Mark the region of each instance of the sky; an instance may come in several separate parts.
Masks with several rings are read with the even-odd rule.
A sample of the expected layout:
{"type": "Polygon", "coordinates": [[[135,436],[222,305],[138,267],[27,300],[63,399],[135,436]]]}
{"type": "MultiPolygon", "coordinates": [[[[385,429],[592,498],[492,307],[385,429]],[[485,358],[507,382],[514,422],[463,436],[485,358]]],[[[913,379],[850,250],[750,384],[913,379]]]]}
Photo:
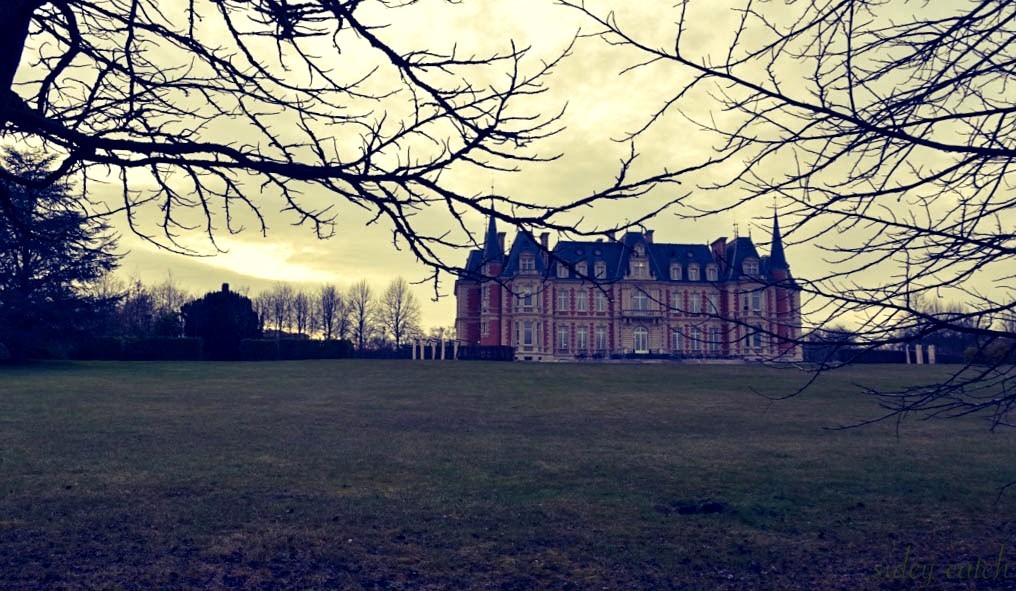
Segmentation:
{"type": "MultiPolygon", "coordinates": [[[[620,73],[643,57],[587,35],[598,27],[578,12],[551,0],[469,0],[457,3],[425,0],[400,8],[386,8],[379,2],[365,2],[361,20],[380,27],[374,33],[401,51],[426,49],[482,55],[516,46],[529,48],[523,68],[536,68],[559,55],[574,40],[572,50],[545,81],[545,92],[522,102],[522,112],[548,114],[564,109],[561,132],[536,144],[536,153],[561,156],[550,162],[528,163],[515,173],[463,168],[452,172],[452,182],[465,193],[481,197],[491,192],[534,203],[565,202],[610,185],[631,145],[619,140],[642,126],[689,74],[667,64],[620,73]]],[[[337,218],[334,235],[322,240],[283,207],[282,200],[253,196],[268,229],[262,236],[252,216],[237,216],[246,229],[233,235],[218,228],[213,247],[200,230],[181,231],[180,241],[200,256],[185,256],[164,250],[134,234],[122,214],[110,217],[125,254],[119,274],[153,284],[169,276],[194,295],[217,289],[222,282],[257,293],[283,280],[308,291],[328,282],[343,288],[364,277],[378,290],[400,275],[411,282],[425,280],[432,272],[410,253],[393,246],[391,228],[383,222],[368,224],[373,214],[320,190],[304,196],[310,204],[334,205],[337,218]]],[[[672,114],[655,123],[634,145],[640,156],[633,174],[651,174],[665,167],[672,170],[702,161],[714,154],[717,137],[703,131],[697,121],[724,120],[714,97],[700,91],[683,100],[685,117],[672,114]]],[[[693,222],[665,212],[648,224],[658,241],[706,244],[722,236],[751,235],[758,244],[767,242],[772,203],[757,202],[693,222]]],[[[738,188],[707,192],[699,187],[722,181],[731,168],[718,167],[703,174],[686,176],[680,186],[661,187],[635,203],[604,203],[581,213],[586,228],[615,224],[676,195],[690,194],[691,202],[711,206],[740,199],[738,188]]],[[[617,21],[649,43],[672,48],[678,12],[672,1],[634,0],[625,2],[593,1],[586,3],[601,15],[614,8],[617,21]]],[[[692,2],[683,42],[703,61],[723,57],[739,17],[727,2],[692,2]]],[[[415,286],[425,327],[450,326],[454,321],[453,278],[444,274],[436,293],[432,282],[415,286]]],[[[813,244],[799,243],[791,235],[785,252],[796,277],[819,275],[828,270],[828,257],[813,244]]],[[[372,62],[372,50],[351,42],[334,58],[337,72],[365,71],[372,62]]],[[[423,212],[416,221],[423,229],[438,233],[449,228],[450,219],[438,210],[423,212]]],[[[138,229],[157,235],[159,209],[153,205],[137,215],[138,229]]],[[[211,41],[223,34],[212,17],[198,23],[198,34],[211,41]]],[[[92,185],[96,199],[116,201],[117,183],[92,185]]],[[[487,221],[472,211],[463,220],[480,241],[487,221]]],[[[225,119],[208,130],[228,139],[238,134],[225,119]]],[[[182,58],[158,47],[148,47],[149,54],[170,64],[182,58]]],[[[924,5],[902,2],[889,8],[903,17],[924,5]]],[[[450,264],[464,264],[467,250],[442,252],[450,264]]],[[[776,20],[787,8],[781,3],[768,3],[764,9],[776,20]]],[[[31,55],[27,55],[20,76],[31,77],[31,55]]],[[[797,72],[780,72],[784,83],[792,86],[797,72]]],[[[761,31],[747,30],[743,38],[750,43],[761,31]]],[[[168,12],[186,5],[167,4],[168,12]]],[[[351,139],[337,133],[340,143],[351,139]]]]}
{"type": "MultiPolygon", "coordinates": [[[[223,281],[255,293],[282,280],[310,290],[323,283],[334,283],[342,287],[364,277],[378,290],[399,275],[412,282],[425,280],[431,272],[410,253],[392,248],[390,229],[381,224],[366,226],[371,215],[356,207],[340,204],[336,235],[321,241],[307,227],[294,227],[294,217],[279,211],[281,204],[267,202],[261,209],[269,229],[264,237],[252,227],[238,235],[217,235],[218,253],[196,233],[188,243],[204,256],[188,257],[165,251],[133,234],[119,218],[113,221],[121,233],[120,247],[127,252],[118,273],[155,284],[170,275],[182,286],[195,293],[216,289],[223,281]]],[[[564,129],[537,147],[539,154],[561,154],[555,162],[532,164],[513,174],[470,170],[462,181],[480,195],[491,191],[533,201],[575,198],[609,184],[629,146],[616,140],[640,126],[649,110],[657,108],[672,85],[639,72],[620,77],[619,71],[634,61],[633,56],[614,51],[595,38],[579,39],[570,54],[547,80],[547,92],[531,101],[531,109],[548,113],[565,108],[564,129]]],[[[463,53],[505,50],[512,43],[531,47],[527,62],[535,66],[558,55],[579,34],[595,27],[573,10],[545,0],[503,1],[480,0],[461,3],[423,2],[411,8],[377,12],[377,22],[390,21],[390,28],[379,33],[386,39],[396,39],[396,46],[448,49],[454,43],[463,53]]],[[[647,172],[655,165],[701,158],[709,155],[711,140],[688,141],[695,133],[692,123],[668,121],[638,145],[647,172]]],[[[721,215],[708,224],[679,223],[664,216],[652,225],[659,241],[706,243],[722,235],[732,235],[735,221],[745,233],[753,222],[752,215],[765,215],[765,211],[721,215]]],[[[448,326],[454,324],[453,278],[445,276],[437,293],[431,282],[415,286],[425,327],[448,326]]],[[[672,10],[668,2],[629,2],[623,18],[643,31],[657,31],[664,40],[672,31],[672,10]]],[[[586,221],[608,223],[622,212],[608,204],[586,214],[586,221]]],[[[466,220],[479,237],[487,222],[475,213],[466,220]]],[[[463,264],[467,252],[449,253],[450,262],[463,264]]],[[[713,24],[723,22],[724,10],[707,18],[713,24]]],[[[670,192],[686,189],[671,187],[656,198],[666,198],[670,192]]],[[[760,226],[752,231],[766,235],[760,226]]],[[[704,44],[709,33],[700,33],[704,44]]]]}

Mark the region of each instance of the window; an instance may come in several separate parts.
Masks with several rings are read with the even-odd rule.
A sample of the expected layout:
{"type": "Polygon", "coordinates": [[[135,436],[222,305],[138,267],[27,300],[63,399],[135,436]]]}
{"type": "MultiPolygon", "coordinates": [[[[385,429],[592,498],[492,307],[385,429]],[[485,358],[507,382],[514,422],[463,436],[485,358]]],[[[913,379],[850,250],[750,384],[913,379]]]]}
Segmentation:
{"type": "Polygon", "coordinates": [[[742,312],[746,314],[749,310],[749,295],[745,293],[741,295],[742,307],[742,312]]]}
{"type": "Polygon", "coordinates": [[[606,326],[597,326],[595,329],[595,349],[599,351],[603,351],[607,349],[607,330],[606,326]]]}
{"type": "Polygon", "coordinates": [[[531,321],[524,321],[522,324],[522,345],[532,347],[534,340],[534,323],[531,321]]]}
{"type": "Polygon", "coordinates": [[[535,271],[535,259],[533,255],[528,253],[521,254],[519,266],[521,272],[526,273],[530,273],[535,271]]]}
{"type": "Polygon", "coordinates": [[[700,352],[702,349],[702,333],[701,329],[697,327],[693,327],[690,332],[691,350],[695,352],[700,352]]]}
{"type": "Polygon", "coordinates": [[[586,351],[588,348],[588,328],[584,326],[580,326],[576,328],[576,350],[581,353],[586,351]]]}
{"type": "Polygon", "coordinates": [[[567,351],[569,348],[569,339],[570,341],[569,328],[566,326],[562,326],[557,329],[558,341],[558,350],[563,351],[567,351]]]}
{"type": "Polygon", "coordinates": [[[648,278],[648,266],[646,260],[633,258],[630,262],[630,266],[629,273],[632,278],[637,278],[641,279],[648,278]]]}
{"type": "Polygon", "coordinates": [[[671,350],[676,353],[680,352],[682,348],[682,337],[681,333],[679,329],[673,329],[671,332],[671,350]]]}
{"type": "Polygon", "coordinates": [[[761,311],[761,294],[758,290],[751,293],[751,298],[752,310],[757,312],[761,311]]]}
{"type": "Polygon", "coordinates": [[[648,297],[646,293],[640,290],[636,290],[632,297],[632,302],[633,310],[640,311],[644,311],[648,310],[648,297]]]}
{"type": "Polygon", "coordinates": [[[575,265],[577,275],[581,278],[587,277],[588,273],[588,268],[586,262],[580,262],[575,265]]]}
{"type": "Polygon", "coordinates": [[[763,335],[761,329],[757,327],[755,327],[752,334],[752,347],[757,348],[761,348],[763,345],[763,335]]]}
{"type": "Polygon", "coordinates": [[[683,312],[684,310],[683,295],[679,292],[675,292],[671,294],[671,305],[672,311],[679,313],[683,312]]]}
{"type": "Polygon", "coordinates": [[[533,301],[534,299],[530,288],[526,287],[527,288],[522,288],[516,297],[517,301],[517,307],[522,311],[526,311],[530,312],[533,311],[533,301]]]}
{"type": "Polygon", "coordinates": [[[718,294],[714,293],[708,293],[706,297],[707,297],[707,307],[706,312],[712,314],[719,314],[720,310],[719,309],[718,299],[718,294]]]}
{"type": "Polygon", "coordinates": [[[602,279],[606,278],[606,264],[602,261],[596,262],[594,267],[595,271],[595,278],[602,279]]]}
{"type": "Polygon", "coordinates": [[[490,304],[490,295],[492,287],[481,287],[481,311],[486,314],[489,310],[490,304]]]}
{"type": "Polygon", "coordinates": [[[708,265],[706,268],[706,280],[712,282],[716,282],[718,279],[718,268],[714,265],[708,265]]]}
{"type": "Polygon", "coordinates": [[[758,261],[753,259],[743,261],[743,271],[745,275],[755,276],[759,274],[758,261]]]}
{"type": "Polygon", "coordinates": [[[676,281],[681,280],[681,264],[672,264],[670,267],[670,279],[676,281]]]}
{"type": "Polygon", "coordinates": [[[688,281],[700,281],[699,267],[696,263],[688,266],[688,281]]]}
{"type": "Polygon", "coordinates": [[[721,347],[721,331],[719,327],[709,327],[709,351],[714,354],[719,354],[721,347]]]}
{"type": "Polygon", "coordinates": [[[602,291],[596,290],[594,295],[595,305],[595,312],[607,312],[607,302],[608,302],[606,294],[602,291]]]}
{"type": "Polygon", "coordinates": [[[557,262],[557,277],[563,279],[569,277],[569,271],[565,263],[561,262],[557,262]]]}
{"type": "Polygon", "coordinates": [[[485,337],[489,336],[489,322],[482,322],[481,325],[481,337],[485,337]]]}
{"type": "Polygon", "coordinates": [[[635,353],[649,353],[648,336],[648,330],[643,327],[636,327],[633,332],[633,347],[635,353]]]}
{"type": "Polygon", "coordinates": [[[556,309],[559,311],[565,311],[569,310],[570,306],[570,294],[569,290],[563,289],[559,289],[557,292],[557,302],[556,309]]]}
{"type": "Polygon", "coordinates": [[[588,309],[588,294],[585,289],[581,289],[576,292],[576,310],[580,312],[586,312],[588,309]]]}
{"type": "Polygon", "coordinates": [[[697,314],[701,313],[701,294],[697,293],[691,293],[689,300],[689,312],[692,314],[697,314]]]}

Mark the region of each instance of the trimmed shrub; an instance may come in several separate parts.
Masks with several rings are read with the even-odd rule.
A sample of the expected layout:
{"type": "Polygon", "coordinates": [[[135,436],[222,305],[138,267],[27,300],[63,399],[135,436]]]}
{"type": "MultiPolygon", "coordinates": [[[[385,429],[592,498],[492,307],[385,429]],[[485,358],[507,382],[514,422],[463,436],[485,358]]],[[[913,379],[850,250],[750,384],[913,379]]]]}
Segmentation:
{"type": "Polygon", "coordinates": [[[123,358],[124,339],[120,337],[86,337],[79,342],[71,355],[72,359],[87,360],[119,360],[123,358]]]}
{"type": "Polygon", "coordinates": [[[273,361],[280,359],[278,342],[274,339],[242,339],[239,344],[239,359],[247,361],[273,361]]]}
{"type": "Polygon", "coordinates": [[[123,341],[122,360],[202,360],[203,346],[202,338],[184,338],[157,337],[153,338],[131,339],[123,341]]]}

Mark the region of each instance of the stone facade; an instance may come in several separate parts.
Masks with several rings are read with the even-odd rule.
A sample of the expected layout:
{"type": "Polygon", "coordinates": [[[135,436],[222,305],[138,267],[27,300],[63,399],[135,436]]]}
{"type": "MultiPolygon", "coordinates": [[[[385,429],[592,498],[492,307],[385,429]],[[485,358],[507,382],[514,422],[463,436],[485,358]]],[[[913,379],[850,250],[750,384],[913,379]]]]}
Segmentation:
{"type": "Polygon", "coordinates": [[[794,342],[800,335],[800,293],[784,256],[778,221],[775,217],[770,256],[760,256],[751,238],[717,239],[710,246],[656,242],[652,231],[627,233],[620,241],[560,241],[551,248],[547,233],[537,243],[531,235],[519,232],[508,251],[493,219],[489,222],[483,250],[470,251],[465,274],[454,284],[457,301],[456,331],[459,341],[469,345],[514,346],[516,359],[539,361],[616,358],[623,357],[800,361],[802,349],[794,342]]]}

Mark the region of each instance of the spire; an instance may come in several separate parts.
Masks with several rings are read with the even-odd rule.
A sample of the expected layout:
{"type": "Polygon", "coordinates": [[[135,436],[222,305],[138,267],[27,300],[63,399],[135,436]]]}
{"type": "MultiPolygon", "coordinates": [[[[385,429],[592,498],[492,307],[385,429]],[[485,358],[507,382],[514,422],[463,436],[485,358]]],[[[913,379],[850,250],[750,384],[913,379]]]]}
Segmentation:
{"type": "Polygon", "coordinates": [[[785,256],[778,220],[778,216],[774,207],[773,222],[773,230],[770,251],[770,268],[789,269],[785,256]]]}
{"type": "Polygon", "coordinates": [[[485,238],[483,255],[486,261],[490,262],[495,261],[500,262],[503,258],[496,226],[496,220],[493,211],[493,203],[492,206],[492,212],[489,218],[488,226],[485,238]]]}

